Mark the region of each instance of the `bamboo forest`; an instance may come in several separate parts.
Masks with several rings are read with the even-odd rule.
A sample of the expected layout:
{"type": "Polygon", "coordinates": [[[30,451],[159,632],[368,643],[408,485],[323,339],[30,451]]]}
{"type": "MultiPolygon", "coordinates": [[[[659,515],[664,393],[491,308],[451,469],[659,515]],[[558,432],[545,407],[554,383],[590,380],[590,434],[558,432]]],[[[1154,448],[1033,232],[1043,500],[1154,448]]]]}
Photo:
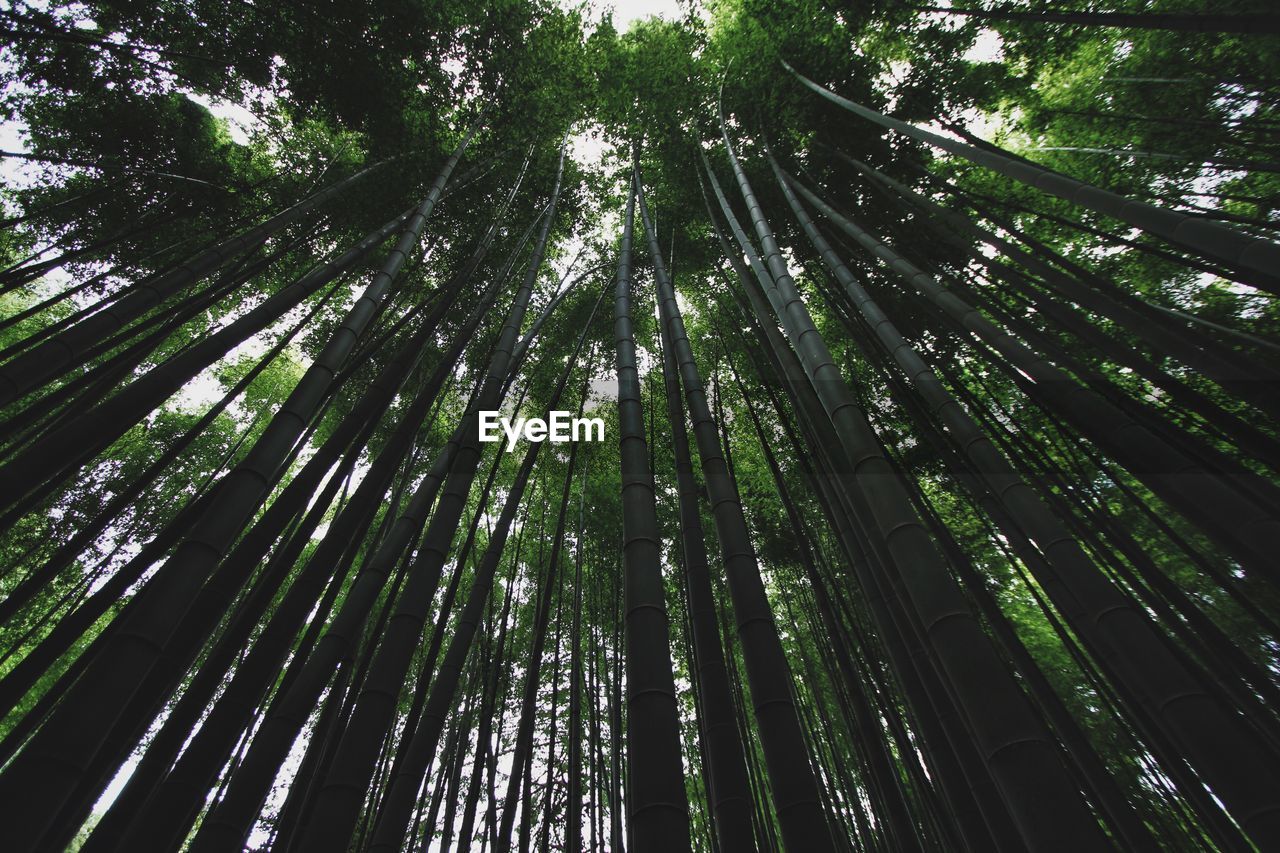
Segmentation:
{"type": "Polygon", "coordinates": [[[1280,8],[1265,0],[74,0],[0,0],[0,851],[93,851],[841,853],[1280,851],[1280,8]]]}

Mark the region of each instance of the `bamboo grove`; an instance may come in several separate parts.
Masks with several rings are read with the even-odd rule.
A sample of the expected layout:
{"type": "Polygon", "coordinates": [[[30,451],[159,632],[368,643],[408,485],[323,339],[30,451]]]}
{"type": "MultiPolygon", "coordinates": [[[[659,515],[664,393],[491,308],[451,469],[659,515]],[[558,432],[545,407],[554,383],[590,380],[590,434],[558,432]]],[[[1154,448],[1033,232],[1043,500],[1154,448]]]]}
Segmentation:
{"type": "Polygon", "coordinates": [[[1280,850],[1280,85],[1280,14],[1258,2],[969,3],[943,8],[885,0],[716,0],[622,26],[609,11],[542,0],[315,3],[99,1],[0,7],[5,145],[0,164],[0,838],[10,851],[935,851],[1280,850]],[[517,419],[564,411],[605,421],[605,441],[481,441],[481,412],[517,419]]]}

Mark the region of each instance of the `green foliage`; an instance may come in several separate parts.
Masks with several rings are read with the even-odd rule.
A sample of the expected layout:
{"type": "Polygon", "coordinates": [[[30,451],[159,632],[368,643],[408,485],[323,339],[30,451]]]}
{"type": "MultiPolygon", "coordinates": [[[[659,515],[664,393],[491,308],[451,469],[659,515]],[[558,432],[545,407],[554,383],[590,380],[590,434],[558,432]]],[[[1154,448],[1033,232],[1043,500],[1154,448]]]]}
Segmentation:
{"type": "MultiPolygon", "coordinates": [[[[889,2],[710,0],[675,20],[645,18],[620,31],[610,14],[544,0],[282,4],[180,0],[146,3],[102,1],[14,12],[30,32],[4,49],[0,110],[23,127],[26,178],[4,188],[5,215],[23,220],[0,236],[2,322],[94,276],[94,285],[0,329],[0,349],[17,348],[31,335],[366,167],[378,168],[353,190],[244,256],[246,263],[282,249],[281,259],[172,328],[118,382],[161,366],[422,198],[461,137],[478,130],[425,233],[282,482],[337,430],[433,305],[452,291],[464,294],[427,338],[419,365],[374,422],[346,496],[383,449],[419,385],[453,344],[477,298],[511,261],[512,280],[520,279],[533,249],[515,242],[546,206],[562,144],[600,146],[600,162],[571,162],[523,334],[568,281],[583,277],[545,323],[507,401],[524,393],[523,415],[541,414],[575,338],[590,324],[585,352],[565,392],[615,377],[611,298],[619,217],[635,155],[722,437],[816,754],[847,803],[871,801],[860,738],[883,738],[915,799],[933,797],[890,726],[915,714],[892,674],[846,548],[814,483],[822,453],[803,444],[803,423],[770,366],[704,207],[702,153],[722,180],[727,174],[719,110],[820,333],[890,458],[973,567],[985,590],[1140,812],[1178,823],[1160,837],[1193,846],[1207,836],[1120,698],[1098,687],[1099,655],[930,441],[919,411],[903,403],[904,383],[791,217],[764,152],[907,258],[1064,365],[1081,382],[1273,486],[1269,462],[1248,456],[1211,420],[1036,306],[1039,295],[1271,441],[1276,427],[1245,400],[1153,345],[1142,330],[1086,310],[1031,275],[1024,293],[976,262],[974,245],[832,154],[849,155],[1011,240],[1030,237],[1135,304],[1200,319],[1186,333],[1275,371],[1280,300],[1155,239],[874,125],[803,90],[781,60],[841,95],[914,124],[972,133],[1042,165],[1118,193],[1205,214],[1273,240],[1277,230],[1277,44],[1274,38],[1072,26],[948,17],[889,2]],[[839,619],[867,665],[864,686],[844,683],[817,608],[813,576],[832,586],[839,619]],[[844,717],[849,689],[867,690],[879,731],[861,732],[844,717]],[[499,238],[467,278],[460,274],[496,215],[499,238]],[[219,116],[232,103],[255,117],[246,139],[219,116]],[[21,282],[23,258],[38,250],[56,271],[21,282]],[[974,56],[976,44],[998,44],[999,57],[974,56]],[[783,491],[805,524],[792,525],[783,491]],[[764,444],[749,415],[764,417],[764,444]]],[[[1215,659],[1154,602],[1168,602],[1142,578],[1166,578],[1247,660],[1270,673],[1278,647],[1266,621],[1280,610],[1274,586],[1235,565],[1212,538],[1068,426],[1022,379],[874,258],[827,231],[838,252],[892,322],[1082,538],[1092,560],[1149,614],[1161,638],[1210,671],[1215,659]]],[[[0,627],[0,677],[9,672],[71,611],[253,445],[387,256],[390,239],[359,266],[217,361],[14,523],[0,540],[0,590],[7,594],[147,469],[322,298],[330,299],[287,348],[30,604],[0,627]]],[[[637,227],[632,304],[664,549],[666,593],[698,844],[709,836],[684,588],[678,546],[679,514],[654,308],[655,279],[637,227]]],[[[582,448],[561,575],[583,559],[587,653],[599,668],[621,667],[619,416],[607,394],[586,407],[606,422],[607,443],[582,448]]],[[[499,701],[513,705],[527,667],[533,611],[568,455],[548,445],[521,510],[483,633],[488,655],[503,603],[513,612],[499,701]]],[[[401,503],[451,436],[489,360],[511,297],[507,286],[480,324],[394,480],[401,503]]],[[[462,519],[478,522],[467,561],[455,536],[448,561],[464,600],[521,456],[492,446],[479,466],[499,465],[488,505],[473,487],[462,519]]],[[[86,377],[184,304],[190,290],[164,300],[58,381],[3,411],[6,441],[24,433],[21,415],[86,377]]],[[[0,727],[6,735],[137,592],[133,587],[64,652],[0,727]]],[[[401,506],[388,494],[348,546],[353,566],[363,566],[401,506]]],[[[94,388],[33,422],[37,436],[90,399],[94,388]]],[[[565,687],[543,684],[538,725],[548,725],[565,687]]],[[[1128,11],[1180,11],[1194,3],[1112,3],[1128,11]]],[[[718,584],[723,572],[711,514],[703,523],[718,584]]],[[[395,702],[407,715],[424,675],[414,673],[395,702]]],[[[976,248],[1009,275],[1026,273],[1012,256],[976,248]]],[[[725,640],[735,673],[746,666],[730,627],[725,640]]],[[[324,536],[324,527],[303,548],[286,588],[324,536]]],[[[741,688],[748,749],[761,750],[741,688]]],[[[394,603],[395,589],[383,588],[373,614],[394,603]]],[[[350,592],[350,575],[338,581],[337,608],[350,592]]],[[[358,652],[377,647],[371,621],[358,652]]]]}

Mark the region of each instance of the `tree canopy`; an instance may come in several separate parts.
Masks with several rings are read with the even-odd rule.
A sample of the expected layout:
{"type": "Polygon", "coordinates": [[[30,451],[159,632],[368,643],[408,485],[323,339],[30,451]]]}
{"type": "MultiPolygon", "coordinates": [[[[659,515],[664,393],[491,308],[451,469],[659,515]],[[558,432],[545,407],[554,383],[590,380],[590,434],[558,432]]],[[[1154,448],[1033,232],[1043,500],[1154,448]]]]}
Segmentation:
{"type": "Polygon", "coordinates": [[[1264,2],[969,0],[943,7],[886,0],[688,0],[676,15],[628,20],[591,2],[367,0],[271,5],[253,0],[83,1],[0,8],[0,623],[0,807],[6,850],[906,851],[1271,850],[1280,841],[1280,51],[1280,14],[1264,2]],[[604,441],[484,443],[478,413],[530,419],[560,411],[604,421],[604,441]]]}

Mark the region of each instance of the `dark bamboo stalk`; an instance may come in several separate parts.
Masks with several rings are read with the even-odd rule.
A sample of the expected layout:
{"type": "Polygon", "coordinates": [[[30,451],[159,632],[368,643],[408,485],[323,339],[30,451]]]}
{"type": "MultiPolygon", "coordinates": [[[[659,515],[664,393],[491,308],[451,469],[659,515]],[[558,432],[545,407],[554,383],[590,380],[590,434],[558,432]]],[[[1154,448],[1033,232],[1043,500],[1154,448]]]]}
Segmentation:
{"type": "Polygon", "coordinates": [[[770,300],[799,354],[851,460],[857,460],[852,473],[855,487],[865,490],[869,507],[897,570],[896,580],[905,588],[918,615],[933,656],[955,693],[976,744],[1025,842],[1033,848],[1062,849],[1064,845],[1106,846],[1101,832],[1057,754],[1055,746],[984,635],[910,503],[907,492],[886,461],[874,433],[822,341],[788,273],[773,233],[722,128],[739,187],[751,213],[775,287],[769,291],[770,300]],[[1040,804],[1054,801],[1053,813],[1045,813],[1040,804]],[[1031,790],[1039,789],[1041,794],[1029,800],[1031,790]]]}
{"type": "Polygon", "coordinates": [[[721,550],[754,709],[784,841],[788,847],[815,851],[832,849],[832,841],[790,689],[791,677],[750,539],[740,499],[719,440],[718,427],[707,401],[676,299],[660,255],[640,179],[637,160],[635,181],[642,220],[647,231],[657,286],[660,311],[666,334],[676,357],[721,550]]]}
{"type": "Polygon", "coordinates": [[[783,65],[805,86],[834,103],[885,128],[892,129],[1020,181],[1055,196],[1115,218],[1176,244],[1227,264],[1239,280],[1280,295],[1280,279],[1274,271],[1280,264],[1280,244],[1250,235],[1213,221],[1135,201],[1051,171],[1021,159],[1015,159],[997,150],[990,150],[949,139],[871,110],[842,97],[801,75],[783,60],[783,65]]]}
{"type": "Polygon", "coordinates": [[[623,526],[624,639],[627,676],[626,721],[628,846],[641,850],[687,851],[691,848],[689,815],[681,762],[680,731],[670,651],[670,633],[661,568],[661,541],[657,522],[653,478],[649,460],[631,314],[631,254],[637,186],[633,174],[624,217],[616,287],[614,336],[617,352],[618,401],[622,482],[623,526]]]}

